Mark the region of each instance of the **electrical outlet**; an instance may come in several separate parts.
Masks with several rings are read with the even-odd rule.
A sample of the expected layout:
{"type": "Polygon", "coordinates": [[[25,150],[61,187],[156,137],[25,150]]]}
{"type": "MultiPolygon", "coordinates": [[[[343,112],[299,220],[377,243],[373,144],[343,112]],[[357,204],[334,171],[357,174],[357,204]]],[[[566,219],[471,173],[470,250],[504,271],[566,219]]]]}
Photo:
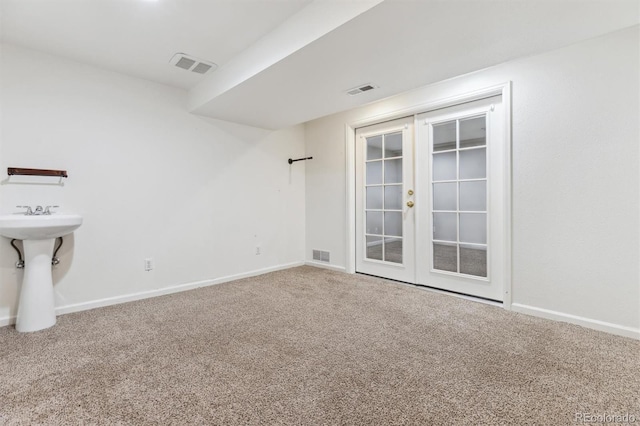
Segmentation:
{"type": "Polygon", "coordinates": [[[145,271],[151,271],[153,268],[154,270],[154,265],[153,258],[146,258],[144,261],[144,265],[145,271]]]}
{"type": "Polygon", "coordinates": [[[261,248],[260,246],[256,246],[255,254],[257,255],[261,255],[261,248]]]}

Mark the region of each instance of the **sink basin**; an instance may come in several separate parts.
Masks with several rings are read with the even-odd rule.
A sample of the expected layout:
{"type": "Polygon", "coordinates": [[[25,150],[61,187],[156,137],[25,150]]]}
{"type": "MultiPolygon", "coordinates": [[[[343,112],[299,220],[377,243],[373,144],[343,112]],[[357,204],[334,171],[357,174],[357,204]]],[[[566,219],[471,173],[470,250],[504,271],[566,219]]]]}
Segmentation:
{"type": "Polygon", "coordinates": [[[82,224],[82,216],[75,214],[54,214],[50,215],[4,215],[0,216],[0,235],[9,238],[24,240],[39,240],[55,238],[63,236],[72,232],[82,224]]]}
{"type": "Polygon", "coordinates": [[[52,276],[52,259],[55,239],[71,233],[81,225],[83,220],[82,216],[75,214],[54,214],[48,215],[0,215],[0,235],[5,237],[23,240],[24,257],[25,267],[16,320],[16,329],[20,332],[28,332],[40,330],[53,326],[56,322],[54,294],[52,276]]]}

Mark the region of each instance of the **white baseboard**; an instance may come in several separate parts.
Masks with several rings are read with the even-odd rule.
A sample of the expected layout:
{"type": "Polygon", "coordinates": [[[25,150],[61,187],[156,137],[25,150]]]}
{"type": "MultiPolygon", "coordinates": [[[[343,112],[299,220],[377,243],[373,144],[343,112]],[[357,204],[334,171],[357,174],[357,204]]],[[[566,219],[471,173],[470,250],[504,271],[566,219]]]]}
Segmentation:
{"type": "MultiPolygon", "coordinates": [[[[160,296],[218,284],[300,266],[305,265],[342,272],[347,272],[345,267],[311,261],[288,263],[213,279],[181,284],[154,290],[129,294],[69,305],[56,307],[56,315],[61,315],[69,313],[83,311],[138,300],[160,296]]],[[[536,307],[515,303],[511,303],[511,310],[521,313],[553,320],[575,324],[593,329],[640,340],[640,329],[606,322],[536,307]]],[[[15,316],[0,318],[0,327],[15,324],[15,316]]]]}
{"type": "MultiPolygon", "coordinates": [[[[283,264],[219,278],[175,285],[159,289],[105,298],[97,300],[56,307],[56,315],[60,315],[87,310],[139,300],[200,288],[264,274],[275,271],[282,270],[304,265],[306,262],[292,262],[294,263],[283,264]]],[[[0,326],[5,326],[15,324],[16,316],[0,318],[0,326]]]]}
{"type": "Polygon", "coordinates": [[[512,311],[553,320],[565,322],[579,325],[596,330],[606,332],[617,335],[636,339],[640,341],[640,329],[620,325],[583,317],[545,309],[516,303],[512,303],[511,306],[512,311]]]}
{"type": "Polygon", "coordinates": [[[303,264],[310,266],[326,269],[342,272],[346,272],[346,268],[345,267],[333,265],[321,262],[311,261],[307,261],[303,264]]]}

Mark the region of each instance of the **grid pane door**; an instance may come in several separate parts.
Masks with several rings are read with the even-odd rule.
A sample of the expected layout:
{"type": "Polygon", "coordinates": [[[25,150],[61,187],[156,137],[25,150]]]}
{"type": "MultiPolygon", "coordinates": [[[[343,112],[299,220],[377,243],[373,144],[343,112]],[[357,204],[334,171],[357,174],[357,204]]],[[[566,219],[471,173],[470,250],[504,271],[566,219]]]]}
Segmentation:
{"type": "Polygon", "coordinates": [[[487,278],[487,217],[487,177],[486,112],[476,116],[446,121],[432,126],[431,142],[432,186],[431,197],[433,269],[443,271],[487,278]]]}
{"type": "Polygon", "coordinates": [[[416,167],[417,205],[423,207],[417,212],[416,245],[417,283],[498,301],[503,300],[505,243],[504,236],[506,186],[504,176],[505,155],[503,118],[501,97],[498,96],[419,115],[416,133],[416,167]]]}
{"type": "Polygon", "coordinates": [[[413,117],[360,129],[356,133],[357,148],[356,152],[357,162],[356,191],[357,213],[356,221],[357,231],[357,258],[356,265],[359,272],[412,282],[415,276],[414,253],[414,219],[410,205],[413,198],[408,191],[412,192],[413,171],[413,117]]]}

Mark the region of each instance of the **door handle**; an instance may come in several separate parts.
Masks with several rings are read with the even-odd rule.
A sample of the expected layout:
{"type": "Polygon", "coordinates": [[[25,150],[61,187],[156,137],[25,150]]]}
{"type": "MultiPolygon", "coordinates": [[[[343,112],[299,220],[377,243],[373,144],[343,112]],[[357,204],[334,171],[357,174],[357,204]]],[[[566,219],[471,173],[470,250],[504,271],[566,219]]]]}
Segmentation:
{"type": "Polygon", "coordinates": [[[413,201],[409,201],[406,203],[408,207],[412,208],[414,206],[414,202],[413,201]]]}

